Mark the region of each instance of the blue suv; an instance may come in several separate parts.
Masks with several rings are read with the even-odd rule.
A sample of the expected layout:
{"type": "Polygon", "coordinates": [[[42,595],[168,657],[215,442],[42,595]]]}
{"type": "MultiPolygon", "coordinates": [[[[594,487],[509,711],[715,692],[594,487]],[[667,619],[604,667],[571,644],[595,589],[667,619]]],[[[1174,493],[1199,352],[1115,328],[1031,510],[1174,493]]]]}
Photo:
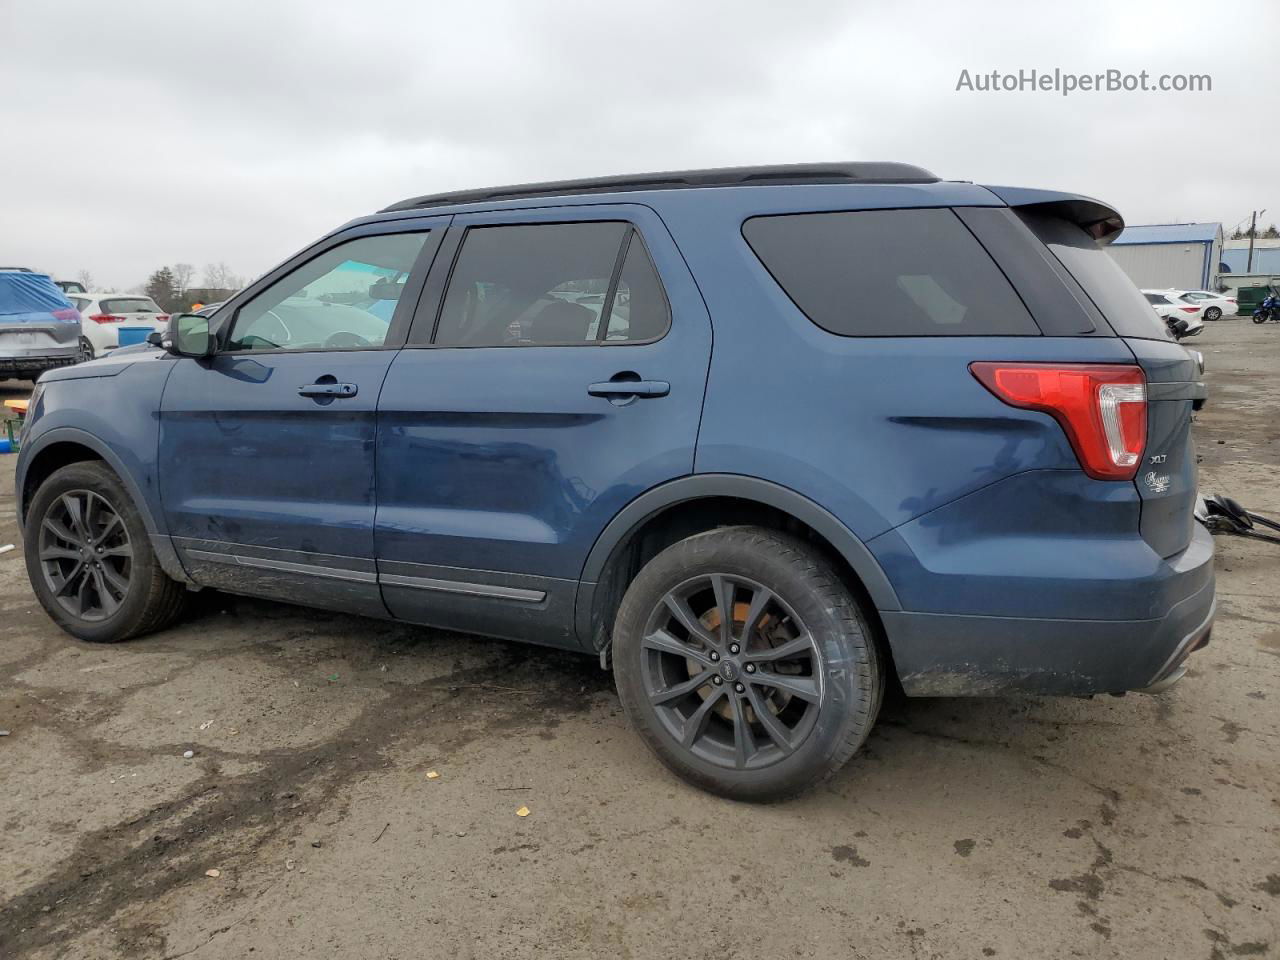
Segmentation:
{"type": "Polygon", "coordinates": [[[1197,473],[1189,423],[1205,395],[1198,358],[1179,345],[1103,247],[1124,225],[1112,207],[1075,194],[946,182],[904,163],[850,163],[696,171],[520,186],[409,199],[341,227],[273,270],[207,317],[179,314],[156,344],[44,375],[33,398],[16,474],[27,564],[36,596],[60,627],[86,641],[119,641],[171,623],[191,589],[210,588],[585,652],[613,670],[624,709],[661,761],[686,780],[733,798],[767,800],[792,795],[837,770],[867,738],[891,675],[910,696],[1091,693],[1163,688],[1183,674],[1186,655],[1207,641],[1214,614],[1212,543],[1193,517],[1197,473]]]}

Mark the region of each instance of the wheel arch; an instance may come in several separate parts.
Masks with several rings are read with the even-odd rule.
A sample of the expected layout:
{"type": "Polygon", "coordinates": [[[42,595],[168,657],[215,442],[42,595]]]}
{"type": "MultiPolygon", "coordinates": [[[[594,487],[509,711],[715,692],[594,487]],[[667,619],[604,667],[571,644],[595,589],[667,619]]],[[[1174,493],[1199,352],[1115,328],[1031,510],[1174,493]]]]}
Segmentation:
{"type": "Polygon", "coordinates": [[[581,575],[575,607],[575,625],[580,643],[589,651],[607,650],[608,631],[625,589],[646,560],[682,538],[721,526],[746,523],[784,530],[807,540],[832,560],[884,635],[878,612],[902,609],[895,591],[871,551],[839,519],[810,499],[788,488],[758,478],[729,474],[699,474],[666,483],[635,498],[605,527],[588,556],[581,575]]]}
{"type": "Polygon", "coordinates": [[[121,480],[141,517],[162,568],[170,577],[185,582],[190,582],[167,535],[161,530],[141,489],[118,455],[105,443],[93,435],[77,428],[59,427],[42,434],[28,447],[24,449],[15,479],[15,493],[18,499],[18,520],[25,533],[26,517],[32,497],[41,484],[58,469],[74,463],[96,461],[104,463],[121,480]]]}

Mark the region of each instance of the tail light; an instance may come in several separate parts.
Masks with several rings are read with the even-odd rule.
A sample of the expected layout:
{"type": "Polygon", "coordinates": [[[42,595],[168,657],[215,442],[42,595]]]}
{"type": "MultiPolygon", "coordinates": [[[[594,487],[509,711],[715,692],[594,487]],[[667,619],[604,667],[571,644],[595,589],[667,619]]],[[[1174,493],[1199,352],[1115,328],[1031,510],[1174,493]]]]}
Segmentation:
{"type": "Polygon", "coordinates": [[[103,314],[90,315],[91,320],[97,323],[102,324],[123,322],[125,318],[119,315],[103,314]]]}
{"type": "Polygon", "coordinates": [[[78,311],[73,308],[59,308],[51,311],[52,316],[56,319],[63,322],[77,322],[82,318],[78,311]]]}
{"type": "Polygon", "coordinates": [[[1012,406],[1049,413],[1061,424],[1084,471],[1092,478],[1106,480],[1131,480],[1137,472],[1146,442],[1147,422],[1146,380],[1140,366],[1130,365],[1055,364],[978,362],[970,365],[971,373],[995,396],[1012,406]]]}
{"type": "Polygon", "coordinates": [[[1179,308],[1182,312],[1189,313],[1193,314],[1198,312],[1200,308],[1196,307],[1183,307],[1179,308]]]}
{"type": "Polygon", "coordinates": [[[171,317],[166,314],[157,314],[154,319],[158,322],[162,322],[167,323],[171,317]]]}
{"type": "Polygon", "coordinates": [[[1236,298],[1232,298],[1228,297],[1230,298],[1225,298],[1228,302],[1233,304],[1237,303],[1237,299],[1236,298]]]}

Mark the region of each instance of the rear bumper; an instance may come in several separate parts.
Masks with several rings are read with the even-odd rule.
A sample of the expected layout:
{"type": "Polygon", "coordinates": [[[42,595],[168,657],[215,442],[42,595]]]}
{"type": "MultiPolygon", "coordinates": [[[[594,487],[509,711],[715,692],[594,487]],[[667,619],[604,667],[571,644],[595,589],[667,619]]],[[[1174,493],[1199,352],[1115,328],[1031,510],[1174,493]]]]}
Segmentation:
{"type": "Polygon", "coordinates": [[[7,349],[0,357],[0,374],[10,374],[21,371],[47,370],[51,368],[72,365],[80,360],[80,349],[77,341],[67,346],[52,349],[46,348],[29,351],[7,349]]]}
{"type": "MultiPolygon", "coordinates": [[[[1168,561],[1169,570],[1159,585],[1162,593],[1185,594],[1156,619],[1110,620],[980,616],[886,611],[881,613],[903,689],[910,696],[992,695],[1015,692],[1076,695],[1162,688],[1178,678],[1188,655],[1208,642],[1215,612],[1211,535],[1197,524],[1192,544],[1183,554],[1168,561]],[[1190,592],[1175,590],[1183,584],[1190,592]]],[[[1153,583],[1134,581],[1134,591],[1152,591],[1153,583]]]]}

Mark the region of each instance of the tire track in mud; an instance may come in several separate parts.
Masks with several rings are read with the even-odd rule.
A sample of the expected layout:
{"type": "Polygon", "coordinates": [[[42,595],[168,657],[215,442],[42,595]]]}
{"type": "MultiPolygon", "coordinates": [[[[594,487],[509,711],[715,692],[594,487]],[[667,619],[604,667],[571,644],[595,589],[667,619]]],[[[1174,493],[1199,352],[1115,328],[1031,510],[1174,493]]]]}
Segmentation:
{"type": "MultiPolygon", "coordinates": [[[[235,759],[263,764],[255,773],[229,777],[219,774],[216,764],[178,799],[158,804],[140,815],[86,834],[48,879],[0,907],[0,956],[8,958],[66,942],[78,934],[104,925],[126,907],[157,899],[171,890],[202,878],[204,866],[215,861],[232,869],[250,865],[256,852],[267,843],[311,823],[315,812],[336,807],[345,815],[339,795],[371,771],[385,769],[398,741],[428,731],[432,741],[453,753],[502,730],[556,725],[566,714],[587,712],[593,694],[613,690],[609,678],[587,657],[496,643],[493,661],[417,683],[381,686],[388,696],[368,706],[345,728],[316,745],[233,755],[235,759]],[[502,677],[502,696],[469,696],[473,690],[490,691],[494,676],[502,677]]],[[[156,926],[144,923],[150,934],[139,938],[139,924],[120,928],[117,935],[121,955],[152,954],[163,937],[156,926]]]]}

